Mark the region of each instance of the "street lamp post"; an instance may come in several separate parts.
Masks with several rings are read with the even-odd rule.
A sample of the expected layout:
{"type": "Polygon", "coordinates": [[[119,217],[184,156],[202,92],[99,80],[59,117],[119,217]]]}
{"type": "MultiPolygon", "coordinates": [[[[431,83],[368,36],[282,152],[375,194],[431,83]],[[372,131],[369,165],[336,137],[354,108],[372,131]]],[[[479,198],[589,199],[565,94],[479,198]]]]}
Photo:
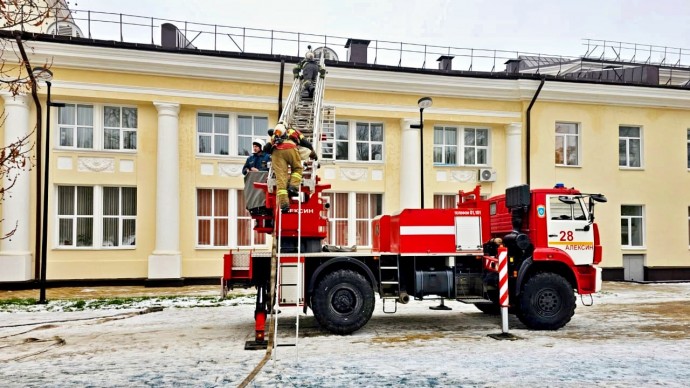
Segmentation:
{"type": "Polygon", "coordinates": [[[431,97],[423,97],[418,100],[418,105],[420,109],[420,123],[417,125],[414,124],[409,127],[416,129],[420,129],[420,189],[421,205],[421,209],[424,209],[424,166],[423,157],[424,153],[423,138],[423,113],[424,109],[430,107],[433,102],[431,97]]]}
{"type": "MultiPolygon", "coordinates": [[[[47,253],[47,237],[48,215],[49,178],[50,156],[50,120],[51,116],[50,107],[64,107],[65,103],[53,103],[51,100],[51,90],[53,73],[48,69],[40,67],[35,67],[33,71],[35,78],[46,82],[47,88],[47,96],[45,150],[45,156],[44,160],[45,166],[43,170],[44,178],[43,191],[42,214],[41,250],[40,255],[41,268],[40,273],[40,291],[38,303],[43,304],[47,303],[46,296],[47,253]]],[[[38,150],[40,153],[40,144],[38,150]]]]}

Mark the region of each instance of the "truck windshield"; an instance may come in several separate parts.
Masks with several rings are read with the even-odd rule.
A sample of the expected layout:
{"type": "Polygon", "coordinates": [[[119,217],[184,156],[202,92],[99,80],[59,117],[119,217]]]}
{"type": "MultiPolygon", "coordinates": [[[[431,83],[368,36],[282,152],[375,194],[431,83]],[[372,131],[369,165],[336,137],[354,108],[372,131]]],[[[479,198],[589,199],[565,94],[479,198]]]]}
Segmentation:
{"type": "Polygon", "coordinates": [[[555,196],[549,199],[550,212],[549,214],[552,220],[587,220],[587,218],[581,198],[570,198],[575,202],[572,204],[565,203],[555,196]]]}

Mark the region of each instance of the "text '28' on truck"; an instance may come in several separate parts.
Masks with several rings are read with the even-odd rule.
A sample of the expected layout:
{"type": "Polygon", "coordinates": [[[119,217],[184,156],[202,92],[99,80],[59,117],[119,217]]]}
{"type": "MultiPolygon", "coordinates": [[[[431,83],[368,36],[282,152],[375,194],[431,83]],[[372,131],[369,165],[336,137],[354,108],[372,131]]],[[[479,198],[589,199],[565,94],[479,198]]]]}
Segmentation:
{"type": "MultiPolygon", "coordinates": [[[[329,206],[319,193],[331,185],[317,184],[309,200],[300,204],[300,210],[281,215],[273,209],[273,216],[259,216],[260,230],[268,233],[280,227],[280,260],[275,261],[275,253],[229,254],[225,256],[224,283],[226,287],[251,285],[257,287],[256,322],[256,342],[264,341],[265,321],[270,309],[269,297],[272,257],[281,280],[276,288],[278,305],[303,306],[305,313],[310,307],[319,324],[332,333],[347,334],[362,328],[372,316],[376,301],[375,292],[382,299],[384,311],[394,312],[398,303],[407,303],[411,300],[446,299],[475,304],[481,311],[490,314],[499,313],[498,295],[497,252],[500,245],[507,247],[510,309],[529,329],[554,330],[565,326],[574,314],[576,303],[575,291],[581,295],[589,295],[601,289],[601,269],[596,266],[603,259],[598,228],[594,220],[594,204],[607,201],[602,194],[586,194],[559,184],[555,188],[530,190],[527,185],[511,187],[502,195],[482,200],[479,185],[471,192],[459,192],[459,202],[455,209],[404,209],[396,214],[379,216],[372,221],[373,241],[371,252],[339,252],[321,244],[326,235],[327,220],[323,210],[329,206]]],[[[274,195],[265,186],[268,204],[275,203],[274,195]]]]}

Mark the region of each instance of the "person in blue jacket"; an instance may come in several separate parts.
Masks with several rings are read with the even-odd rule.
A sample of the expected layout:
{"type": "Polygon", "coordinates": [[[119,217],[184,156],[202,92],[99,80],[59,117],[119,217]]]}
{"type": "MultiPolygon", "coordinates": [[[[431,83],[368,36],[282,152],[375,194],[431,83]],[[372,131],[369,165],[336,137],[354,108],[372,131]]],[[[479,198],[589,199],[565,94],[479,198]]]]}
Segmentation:
{"type": "Polygon", "coordinates": [[[253,154],[248,157],[244,165],[242,170],[242,174],[246,176],[249,171],[269,171],[268,164],[270,160],[270,154],[263,151],[265,145],[265,141],[257,138],[253,142],[253,154]]]}

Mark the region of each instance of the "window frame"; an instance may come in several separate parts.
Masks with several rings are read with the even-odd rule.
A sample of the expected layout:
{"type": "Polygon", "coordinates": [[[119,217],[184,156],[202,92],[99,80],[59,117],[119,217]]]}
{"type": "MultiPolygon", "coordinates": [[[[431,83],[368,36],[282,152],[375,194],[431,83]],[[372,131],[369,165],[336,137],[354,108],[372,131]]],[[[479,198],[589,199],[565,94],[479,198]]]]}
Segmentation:
{"type": "Polygon", "coordinates": [[[618,128],[619,128],[618,142],[619,144],[619,169],[632,170],[639,170],[644,169],[644,130],[643,126],[639,125],[625,124],[619,124],[618,128]],[[630,166],[630,139],[639,139],[639,166],[630,166]],[[622,127],[629,128],[635,128],[639,129],[639,137],[631,137],[627,136],[623,137],[620,134],[620,130],[622,127]],[[626,164],[621,166],[620,161],[620,141],[625,138],[626,148],[626,164]]]}
{"type": "Polygon", "coordinates": [[[562,144],[563,150],[562,161],[560,164],[556,159],[556,152],[558,148],[554,144],[554,164],[558,167],[581,167],[582,163],[581,158],[582,153],[581,148],[582,145],[581,140],[581,123],[564,121],[557,121],[554,127],[555,141],[562,137],[562,144]],[[568,151],[568,139],[573,137],[576,139],[576,154],[577,162],[574,164],[570,164],[568,160],[569,153],[568,151]],[[576,132],[575,134],[556,132],[559,125],[574,125],[576,132]]]}
{"type": "Polygon", "coordinates": [[[454,194],[436,193],[433,196],[433,208],[438,209],[453,209],[457,208],[457,205],[459,201],[459,195],[456,193],[454,194]],[[437,204],[441,206],[437,208],[437,204]]]}
{"type": "Polygon", "coordinates": [[[386,140],[386,124],[382,121],[373,121],[353,119],[347,119],[343,120],[336,120],[334,130],[334,139],[328,141],[327,143],[332,151],[329,157],[323,156],[323,159],[335,162],[383,164],[386,158],[386,152],[385,148],[386,140]],[[357,148],[358,143],[365,143],[369,145],[368,150],[368,160],[357,160],[358,154],[357,148]],[[366,124],[368,126],[369,140],[358,140],[357,135],[357,131],[358,125],[366,124]],[[381,140],[371,140],[372,125],[381,125],[381,140]],[[347,158],[338,158],[338,144],[345,144],[347,147],[347,158]],[[379,145],[381,148],[381,159],[372,159],[372,145],[379,145]],[[343,125],[347,125],[347,136],[343,139],[338,138],[339,125],[341,129],[343,125]]]}
{"type": "Polygon", "coordinates": [[[385,197],[384,193],[366,192],[329,192],[321,194],[329,199],[330,206],[324,215],[328,218],[327,231],[327,236],[324,240],[324,244],[336,245],[357,246],[358,248],[369,249],[372,247],[372,221],[377,215],[372,215],[372,196],[377,195],[381,197],[381,214],[383,214],[385,203],[385,197]],[[368,199],[367,210],[369,218],[362,218],[357,216],[357,195],[367,195],[368,199]],[[346,195],[346,200],[343,202],[347,204],[347,214],[346,218],[336,217],[338,204],[337,201],[331,201],[330,198],[335,199],[337,194],[346,195]],[[358,245],[357,223],[368,220],[367,231],[367,237],[368,245],[358,245]],[[337,244],[337,238],[336,221],[345,222],[346,240],[344,244],[337,244]]]}
{"type": "Polygon", "coordinates": [[[442,151],[442,159],[443,163],[433,161],[433,165],[438,167],[449,166],[476,167],[490,167],[492,158],[492,128],[487,126],[469,126],[442,124],[436,124],[433,128],[433,152],[432,159],[436,154],[436,149],[440,147],[442,151]],[[456,163],[446,163],[445,153],[446,147],[450,147],[454,146],[445,143],[446,137],[444,132],[449,129],[456,129],[456,142],[455,146],[456,152],[456,163]],[[476,145],[476,131],[486,131],[487,146],[476,145]],[[467,129],[475,131],[475,145],[470,145],[466,144],[465,137],[467,129]],[[475,163],[471,164],[465,163],[466,150],[470,148],[475,150],[474,157],[475,163]],[[486,154],[486,163],[481,164],[477,163],[477,149],[485,150],[486,154]],[[436,143],[436,133],[437,129],[444,130],[443,143],[436,143]]]}
{"type": "Polygon", "coordinates": [[[53,243],[54,249],[61,250],[132,250],[137,248],[136,242],[138,230],[137,226],[138,210],[138,191],[136,186],[92,185],[66,184],[56,184],[54,187],[54,198],[56,198],[56,205],[54,213],[55,221],[53,243]],[[77,193],[77,187],[87,187],[92,189],[92,214],[88,217],[80,216],[83,218],[92,218],[92,228],[91,245],[83,246],[78,246],[77,223],[72,226],[73,234],[73,242],[69,245],[62,244],[60,240],[60,219],[76,219],[80,217],[77,213],[78,205],[78,195],[74,199],[74,214],[70,215],[59,215],[60,193],[60,187],[67,187],[74,188],[75,195],[77,193]],[[118,196],[120,214],[122,211],[122,188],[131,188],[135,190],[135,198],[136,204],[135,209],[136,215],[120,216],[118,226],[118,230],[120,234],[118,246],[104,245],[103,231],[105,218],[113,218],[113,216],[104,214],[103,202],[104,198],[104,188],[120,188],[118,196]],[[134,245],[122,245],[123,238],[122,229],[122,224],[125,219],[134,220],[134,245]]]}
{"type": "Polygon", "coordinates": [[[690,129],[687,129],[687,168],[689,172],[690,170],[690,129]]]}
{"type": "Polygon", "coordinates": [[[241,157],[245,158],[252,153],[249,147],[248,154],[241,154],[239,149],[241,142],[241,138],[248,138],[250,148],[252,141],[257,137],[267,141],[268,122],[271,120],[268,114],[260,112],[250,112],[220,111],[204,109],[200,109],[195,112],[195,122],[194,126],[195,138],[195,154],[197,158],[234,158],[241,157]],[[212,116],[213,129],[211,133],[203,132],[204,136],[211,136],[211,152],[200,152],[200,137],[202,136],[199,131],[199,114],[210,115],[212,116]],[[252,117],[252,135],[240,135],[239,130],[239,123],[240,117],[252,117]],[[219,154],[215,152],[215,140],[216,136],[228,136],[228,154],[219,154]],[[228,117],[228,129],[227,134],[220,133],[215,131],[215,117],[223,115],[228,117]],[[266,120],[267,126],[266,130],[257,130],[255,126],[255,118],[262,118],[266,120]]]}
{"type": "Polygon", "coordinates": [[[646,210],[644,205],[621,204],[620,213],[621,224],[622,224],[625,219],[626,223],[628,241],[627,245],[623,243],[623,225],[621,225],[621,244],[622,249],[637,250],[646,249],[646,233],[645,220],[646,210]],[[640,219],[640,235],[641,245],[632,245],[633,238],[632,237],[632,219],[640,219]],[[641,216],[635,216],[623,215],[623,207],[635,207],[640,208],[641,216]]]}
{"type": "Polygon", "coordinates": [[[125,153],[129,154],[137,152],[139,146],[140,110],[139,106],[134,104],[100,103],[77,101],[60,101],[67,106],[75,106],[75,124],[60,124],[60,117],[63,106],[51,112],[51,118],[56,124],[54,140],[51,140],[51,147],[56,150],[75,151],[93,151],[104,152],[125,153]],[[135,109],[137,128],[129,128],[119,127],[120,131],[119,149],[111,149],[105,148],[105,130],[106,128],[104,120],[105,114],[105,107],[110,107],[121,108],[120,125],[122,125],[122,108],[135,109]],[[76,121],[78,117],[77,106],[90,106],[92,109],[92,135],[91,139],[92,147],[86,148],[77,146],[78,130],[79,126],[76,121]],[[61,129],[67,126],[72,126],[73,146],[65,146],[61,145],[61,129]],[[124,136],[122,136],[123,129],[135,133],[135,148],[131,149],[127,149],[123,148],[124,136]]]}

